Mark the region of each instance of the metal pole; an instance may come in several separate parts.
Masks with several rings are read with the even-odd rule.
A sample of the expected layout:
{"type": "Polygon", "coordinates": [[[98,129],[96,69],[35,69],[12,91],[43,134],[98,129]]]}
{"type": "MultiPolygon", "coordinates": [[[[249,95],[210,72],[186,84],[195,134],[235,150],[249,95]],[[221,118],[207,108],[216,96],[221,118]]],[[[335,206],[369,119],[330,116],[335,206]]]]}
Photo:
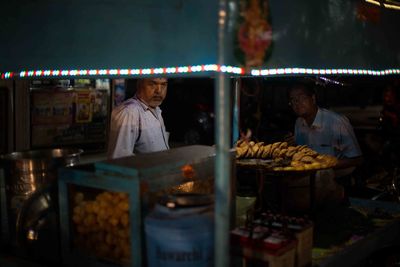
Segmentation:
{"type": "MultiPolygon", "coordinates": [[[[231,143],[231,110],[230,82],[229,77],[224,73],[218,72],[215,82],[215,101],[216,119],[215,123],[216,154],[215,177],[215,234],[214,251],[215,259],[214,266],[219,267],[226,267],[230,266],[229,245],[230,221],[231,201],[231,193],[232,191],[230,179],[232,175],[230,156],[229,152],[231,143]]],[[[218,65],[222,66],[226,64],[228,58],[231,53],[231,43],[229,31],[229,26],[228,9],[235,5],[234,1],[224,0],[219,0],[220,5],[218,17],[218,65]]]]}
{"type": "Polygon", "coordinates": [[[215,184],[215,198],[216,196],[215,206],[215,267],[225,267],[229,266],[229,232],[230,210],[231,205],[230,201],[231,185],[230,181],[231,173],[229,149],[230,149],[230,123],[231,119],[230,112],[230,98],[229,77],[221,73],[217,75],[216,84],[216,103],[217,107],[216,112],[216,162],[215,171],[216,175],[215,184]]]}
{"type": "Polygon", "coordinates": [[[232,144],[238,140],[239,139],[240,127],[239,121],[240,117],[239,118],[240,110],[240,82],[239,78],[236,78],[235,81],[234,95],[233,104],[233,112],[232,139],[232,144]]]}

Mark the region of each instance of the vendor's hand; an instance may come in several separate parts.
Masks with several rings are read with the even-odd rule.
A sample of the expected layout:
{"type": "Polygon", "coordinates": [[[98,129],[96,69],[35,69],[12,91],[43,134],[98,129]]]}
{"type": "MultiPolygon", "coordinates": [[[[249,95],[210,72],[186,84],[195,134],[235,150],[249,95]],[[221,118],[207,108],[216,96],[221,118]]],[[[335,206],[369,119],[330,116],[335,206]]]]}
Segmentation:
{"type": "Polygon", "coordinates": [[[288,134],[284,136],[284,141],[288,143],[289,146],[295,146],[295,138],[292,132],[289,132],[288,134]]]}

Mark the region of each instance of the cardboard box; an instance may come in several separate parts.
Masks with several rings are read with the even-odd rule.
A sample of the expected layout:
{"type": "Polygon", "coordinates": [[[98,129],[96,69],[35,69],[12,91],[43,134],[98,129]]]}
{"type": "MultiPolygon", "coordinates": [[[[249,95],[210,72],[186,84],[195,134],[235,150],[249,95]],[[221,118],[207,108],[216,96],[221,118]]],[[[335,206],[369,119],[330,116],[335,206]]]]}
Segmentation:
{"type": "Polygon", "coordinates": [[[232,254],[242,257],[245,263],[254,261],[261,262],[265,262],[270,267],[295,267],[295,258],[297,241],[293,239],[289,239],[284,237],[281,232],[264,227],[255,227],[251,235],[249,230],[242,227],[234,229],[231,233],[231,250],[232,254]],[[276,237],[273,233],[277,233],[276,237]]]}
{"type": "MultiPolygon", "coordinates": [[[[271,223],[270,227],[277,230],[283,231],[283,224],[278,220],[287,220],[286,230],[293,234],[297,241],[296,245],[295,254],[295,267],[301,267],[310,266],[312,262],[313,235],[313,224],[311,221],[301,218],[282,216],[279,214],[268,214],[268,216],[273,216],[280,217],[280,219],[271,223]]],[[[268,226],[268,223],[262,219],[258,219],[254,223],[259,225],[268,226]]],[[[269,218],[267,221],[271,222],[269,218]]]]}

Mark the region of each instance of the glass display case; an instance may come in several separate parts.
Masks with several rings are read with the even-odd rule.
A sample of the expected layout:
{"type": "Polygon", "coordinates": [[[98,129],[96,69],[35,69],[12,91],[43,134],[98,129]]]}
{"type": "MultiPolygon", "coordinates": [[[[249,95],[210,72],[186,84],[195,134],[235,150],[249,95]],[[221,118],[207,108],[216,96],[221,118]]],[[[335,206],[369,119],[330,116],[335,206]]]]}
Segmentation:
{"type": "MultiPolygon", "coordinates": [[[[143,225],[144,218],[152,209],[160,196],[182,192],[191,193],[214,194],[215,147],[195,145],[163,151],[110,160],[61,169],[59,173],[59,194],[61,233],[61,244],[64,263],[69,266],[81,266],[96,263],[96,266],[122,265],[127,266],[142,266],[144,254],[143,225]]],[[[236,179],[231,176],[231,183],[236,179]]],[[[231,168],[235,167],[233,160],[231,168]]]]}

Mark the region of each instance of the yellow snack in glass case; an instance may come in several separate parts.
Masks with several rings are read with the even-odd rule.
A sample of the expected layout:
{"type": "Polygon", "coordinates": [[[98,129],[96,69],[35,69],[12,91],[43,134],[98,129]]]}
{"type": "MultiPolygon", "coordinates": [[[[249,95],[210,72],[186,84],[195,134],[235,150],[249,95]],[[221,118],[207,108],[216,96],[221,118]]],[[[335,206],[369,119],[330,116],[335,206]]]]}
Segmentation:
{"type": "Polygon", "coordinates": [[[128,194],[124,193],[120,193],[104,192],[97,195],[94,200],[84,200],[84,193],[78,192],[74,195],[74,204],[72,217],[72,221],[76,231],[76,237],[74,241],[75,245],[80,248],[101,258],[109,259],[121,262],[129,260],[130,256],[130,235],[129,212],[128,194]]]}

